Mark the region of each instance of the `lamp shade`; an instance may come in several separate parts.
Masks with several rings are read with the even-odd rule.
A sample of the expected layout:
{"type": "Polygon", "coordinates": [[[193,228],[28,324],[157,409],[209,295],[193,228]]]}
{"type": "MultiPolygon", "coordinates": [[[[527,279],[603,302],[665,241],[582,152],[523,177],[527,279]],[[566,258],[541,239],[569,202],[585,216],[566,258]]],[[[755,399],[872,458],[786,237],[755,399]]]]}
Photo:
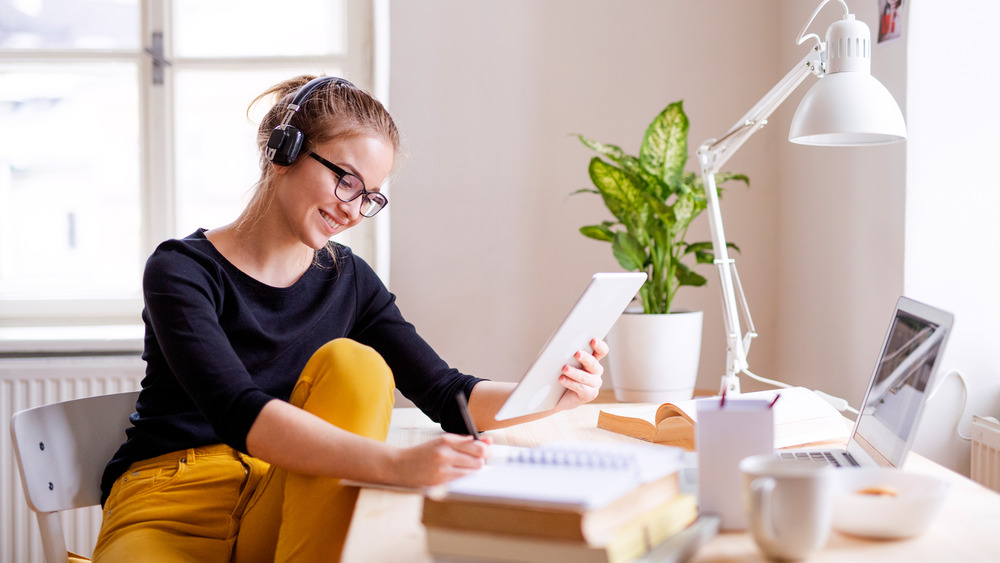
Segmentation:
{"type": "Polygon", "coordinates": [[[827,73],[807,92],[793,116],[788,139],[797,144],[832,146],[873,145],[900,141],[906,138],[906,128],[900,109],[887,89],[871,75],[871,34],[868,26],[850,14],[828,28],[826,44],[827,73]]]}
{"type": "Polygon", "coordinates": [[[840,72],[824,76],[805,94],[792,119],[788,139],[794,143],[809,145],[838,146],[870,145],[896,142],[906,139],[906,128],[900,109],[887,89],[876,79],[866,72],[840,72]]]}

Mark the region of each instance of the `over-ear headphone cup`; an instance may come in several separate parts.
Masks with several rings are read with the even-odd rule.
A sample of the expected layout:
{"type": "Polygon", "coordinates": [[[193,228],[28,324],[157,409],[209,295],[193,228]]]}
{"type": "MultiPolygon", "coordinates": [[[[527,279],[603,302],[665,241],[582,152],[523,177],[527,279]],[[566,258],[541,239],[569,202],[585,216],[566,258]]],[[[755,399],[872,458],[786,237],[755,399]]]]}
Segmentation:
{"type": "Polygon", "coordinates": [[[274,150],[269,159],[273,163],[284,166],[289,166],[294,163],[298,156],[302,146],[304,139],[303,133],[295,127],[288,125],[280,125],[271,132],[266,145],[269,150],[274,150]]]}

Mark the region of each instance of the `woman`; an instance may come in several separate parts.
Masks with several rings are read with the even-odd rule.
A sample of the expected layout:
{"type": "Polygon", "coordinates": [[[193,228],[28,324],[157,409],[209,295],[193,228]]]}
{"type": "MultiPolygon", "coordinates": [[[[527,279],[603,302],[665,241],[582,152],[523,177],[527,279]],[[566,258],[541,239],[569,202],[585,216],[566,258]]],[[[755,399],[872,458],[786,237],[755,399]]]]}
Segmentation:
{"type": "MultiPolygon", "coordinates": [[[[375,214],[389,202],[379,191],[392,170],[400,138],[392,119],[379,102],[344,79],[302,77],[274,86],[253,102],[274,94],[279,100],[263,119],[258,134],[262,174],[252,200],[235,223],[162,243],[148,260],[143,279],[146,374],[128,438],[109,464],[104,477],[104,521],[94,556],[96,561],[323,561],[335,559],[342,549],[357,493],[355,488],[340,486],[340,477],[415,487],[437,485],[481,468],[489,453],[489,443],[452,433],[408,449],[385,445],[396,387],[448,432],[467,433],[454,397],[463,392],[476,425],[485,430],[501,426],[493,416],[514,385],[473,378],[448,367],[403,319],[388,290],[364,261],[328,239],[375,214]]],[[[591,351],[576,354],[582,368],[564,367],[560,380],[568,390],[552,413],[595,399],[601,384],[600,360],[608,351],[603,341],[593,341],[591,351]]],[[[550,413],[503,422],[515,424],[550,413]]]]}

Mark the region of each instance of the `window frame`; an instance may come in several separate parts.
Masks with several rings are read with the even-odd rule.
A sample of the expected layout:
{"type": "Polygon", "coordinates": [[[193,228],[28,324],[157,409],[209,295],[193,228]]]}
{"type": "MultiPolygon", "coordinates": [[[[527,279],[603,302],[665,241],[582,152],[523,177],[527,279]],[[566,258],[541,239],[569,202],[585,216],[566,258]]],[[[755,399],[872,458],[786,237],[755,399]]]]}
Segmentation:
{"type": "MultiPolygon", "coordinates": [[[[161,241],[176,235],[178,190],[175,181],[175,127],[174,102],[175,72],[187,70],[271,69],[286,67],[315,68],[318,73],[322,68],[339,67],[360,87],[371,91],[387,105],[384,95],[388,93],[385,68],[388,58],[388,0],[345,0],[347,51],[344,55],[274,56],[200,58],[174,57],[171,30],[172,0],[140,0],[140,50],[69,51],[65,50],[0,50],[0,63],[50,63],[118,61],[136,65],[140,113],[139,132],[143,142],[140,148],[139,189],[141,224],[139,235],[142,256],[148,256],[161,241]],[[163,67],[163,84],[153,84],[154,62],[150,50],[154,33],[162,33],[163,56],[170,64],[163,67]]],[[[43,326],[139,324],[142,305],[141,291],[92,298],[50,297],[26,298],[0,295],[0,326],[43,326]]],[[[357,254],[368,257],[383,280],[388,280],[388,212],[388,207],[379,214],[379,221],[363,221],[351,230],[350,244],[357,254]]],[[[257,92],[247,92],[247,103],[257,92]]]]}

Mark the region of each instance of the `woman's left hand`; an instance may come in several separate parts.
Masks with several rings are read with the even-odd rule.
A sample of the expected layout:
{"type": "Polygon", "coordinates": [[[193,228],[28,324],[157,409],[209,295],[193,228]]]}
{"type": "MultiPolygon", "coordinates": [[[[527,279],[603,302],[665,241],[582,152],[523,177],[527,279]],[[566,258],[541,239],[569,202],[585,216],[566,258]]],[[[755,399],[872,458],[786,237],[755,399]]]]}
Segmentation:
{"type": "Polygon", "coordinates": [[[574,367],[567,364],[563,366],[559,381],[569,392],[564,394],[557,405],[555,410],[566,410],[594,400],[599,394],[603,382],[602,377],[604,369],[600,362],[608,353],[609,349],[606,343],[601,339],[593,339],[590,343],[593,352],[578,351],[573,357],[579,362],[582,367],[574,367]]]}

